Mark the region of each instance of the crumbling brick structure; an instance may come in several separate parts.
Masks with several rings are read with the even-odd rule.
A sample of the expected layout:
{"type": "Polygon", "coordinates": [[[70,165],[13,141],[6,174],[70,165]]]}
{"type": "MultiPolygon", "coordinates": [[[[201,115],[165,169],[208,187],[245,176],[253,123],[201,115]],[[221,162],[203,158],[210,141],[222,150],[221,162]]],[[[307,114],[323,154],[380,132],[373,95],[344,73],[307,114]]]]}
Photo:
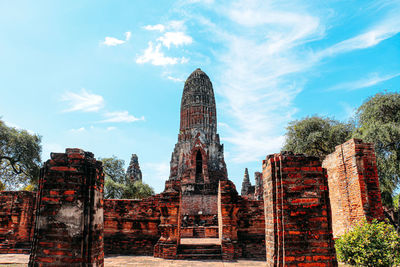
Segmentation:
{"type": "Polygon", "coordinates": [[[36,200],[36,218],[34,235],[29,263],[30,266],[103,266],[104,257],[103,244],[103,188],[104,178],[101,162],[95,160],[92,153],[77,149],[66,149],[66,153],[51,153],[51,159],[45,163],[41,173],[38,196],[36,200]]]}
{"type": "Polygon", "coordinates": [[[156,195],[142,200],[114,199],[108,199],[104,200],[104,246],[105,254],[141,255],[153,255],[154,251],[154,247],[161,235],[158,227],[160,223],[160,216],[159,203],[160,195],[156,195]]]}
{"type": "Polygon", "coordinates": [[[363,219],[370,221],[375,218],[382,220],[384,215],[381,200],[374,148],[374,145],[370,143],[364,143],[359,139],[351,139],[341,145],[337,146],[334,152],[326,157],[322,166],[327,169],[330,198],[332,210],[333,231],[334,237],[338,237],[350,229],[359,221],[363,219]]]}
{"type": "Polygon", "coordinates": [[[263,201],[251,200],[239,196],[233,183],[229,181],[219,181],[218,204],[219,236],[222,249],[222,258],[225,260],[232,260],[238,258],[242,258],[265,259],[265,221],[263,209],[263,201]]]}
{"type": "Polygon", "coordinates": [[[282,153],[268,156],[263,163],[265,218],[266,258],[268,266],[337,266],[332,232],[327,177],[318,158],[305,156],[301,154],[282,153]]]}
{"type": "Polygon", "coordinates": [[[0,253],[29,253],[33,232],[35,193],[36,192],[20,191],[0,191],[0,253]]]}
{"type": "Polygon", "coordinates": [[[181,186],[179,181],[167,181],[165,191],[161,194],[158,208],[161,214],[161,220],[159,226],[161,236],[154,248],[154,256],[167,259],[175,259],[177,256],[178,247],[180,240],[181,217],[180,210],[181,193],[180,190],[181,186]]]}

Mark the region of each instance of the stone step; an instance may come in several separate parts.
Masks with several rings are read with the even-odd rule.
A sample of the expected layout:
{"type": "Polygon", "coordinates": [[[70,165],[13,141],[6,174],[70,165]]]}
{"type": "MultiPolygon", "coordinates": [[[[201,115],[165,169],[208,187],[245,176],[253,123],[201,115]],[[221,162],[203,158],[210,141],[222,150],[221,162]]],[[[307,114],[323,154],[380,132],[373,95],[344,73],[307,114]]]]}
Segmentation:
{"type": "Polygon", "coordinates": [[[180,254],[221,254],[221,248],[205,248],[201,249],[197,248],[180,248],[179,251],[180,254]]]}
{"type": "Polygon", "coordinates": [[[177,258],[180,259],[222,259],[221,245],[211,244],[181,244],[183,245],[179,245],[178,250],[177,258]]]}
{"type": "Polygon", "coordinates": [[[222,255],[220,254],[177,254],[177,259],[190,259],[194,260],[215,259],[222,259],[222,255]]]}

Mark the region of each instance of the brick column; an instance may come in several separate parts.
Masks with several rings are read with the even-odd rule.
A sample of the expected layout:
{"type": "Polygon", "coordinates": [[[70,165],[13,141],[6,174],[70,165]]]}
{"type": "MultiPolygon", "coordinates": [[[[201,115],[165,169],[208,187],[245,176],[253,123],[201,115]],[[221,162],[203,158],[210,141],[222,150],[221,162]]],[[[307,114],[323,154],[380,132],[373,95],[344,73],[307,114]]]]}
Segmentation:
{"type": "Polygon", "coordinates": [[[180,238],[180,182],[172,180],[173,181],[166,181],[166,188],[164,192],[160,194],[159,208],[161,215],[159,228],[161,236],[154,248],[154,256],[167,259],[175,259],[177,254],[177,249],[179,244],[180,238]]]}
{"type": "Polygon", "coordinates": [[[363,219],[370,221],[374,219],[384,220],[384,217],[379,186],[379,180],[377,171],[376,160],[373,143],[364,143],[359,139],[350,139],[350,140],[336,147],[335,152],[327,156],[323,162],[323,167],[327,169],[333,222],[333,233],[335,238],[343,234],[354,226],[359,221],[363,219]]]}
{"type": "Polygon", "coordinates": [[[238,245],[238,216],[237,216],[239,209],[237,202],[238,202],[238,194],[236,190],[235,185],[229,180],[225,181],[219,181],[218,200],[218,214],[219,236],[220,242],[221,240],[222,256],[223,260],[232,260],[241,254],[240,248],[238,245]]]}
{"type": "Polygon", "coordinates": [[[36,221],[32,248],[29,262],[29,266],[103,266],[104,257],[103,244],[103,188],[104,176],[102,170],[102,164],[94,158],[92,153],[77,149],[66,149],[66,153],[51,153],[51,159],[47,161],[42,169],[39,184],[39,190],[36,205],[36,221]]]}
{"type": "Polygon", "coordinates": [[[284,266],[288,265],[299,266],[337,266],[334,244],[332,237],[331,218],[326,174],[318,158],[284,152],[285,153],[269,155],[263,163],[263,174],[266,235],[266,254],[267,266],[284,266]]]}

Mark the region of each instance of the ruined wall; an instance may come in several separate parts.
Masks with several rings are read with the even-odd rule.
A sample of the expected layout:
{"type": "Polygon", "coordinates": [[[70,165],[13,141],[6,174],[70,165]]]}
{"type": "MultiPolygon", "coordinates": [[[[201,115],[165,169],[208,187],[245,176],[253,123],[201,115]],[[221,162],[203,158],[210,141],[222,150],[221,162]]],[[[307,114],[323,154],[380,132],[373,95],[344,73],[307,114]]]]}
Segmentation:
{"type": "Polygon", "coordinates": [[[241,247],[241,255],[238,257],[244,258],[265,259],[265,226],[264,205],[263,201],[254,200],[250,200],[243,198],[239,197],[238,202],[239,209],[237,214],[238,220],[238,234],[237,232],[239,246],[241,247]]]}
{"type": "Polygon", "coordinates": [[[154,247],[161,235],[158,227],[160,223],[160,212],[158,208],[159,202],[159,195],[141,200],[123,200],[110,199],[104,200],[104,248],[106,254],[141,255],[153,255],[154,247]]]}
{"type": "Polygon", "coordinates": [[[44,164],[39,182],[39,190],[36,202],[36,217],[34,234],[29,264],[31,266],[103,266],[104,257],[103,246],[103,186],[104,178],[101,162],[95,160],[92,153],[77,149],[66,149],[66,153],[51,153],[51,159],[44,164]]]}
{"type": "Polygon", "coordinates": [[[265,259],[265,219],[263,211],[263,202],[252,200],[238,196],[235,186],[230,180],[226,181],[220,181],[218,196],[219,237],[221,241],[223,260],[231,260],[237,258],[248,258],[265,259]]]}
{"type": "Polygon", "coordinates": [[[167,259],[175,259],[177,255],[178,247],[180,239],[181,219],[180,209],[181,201],[181,192],[180,190],[181,186],[180,181],[168,180],[170,181],[166,181],[166,186],[164,191],[160,195],[160,199],[158,208],[161,214],[159,228],[161,236],[154,248],[154,256],[167,259]]]}
{"type": "Polygon", "coordinates": [[[181,211],[184,216],[185,214],[192,215],[196,215],[200,212],[204,215],[212,215],[217,214],[217,195],[192,195],[188,196],[183,194],[182,199],[182,211],[181,211]]]}
{"type": "Polygon", "coordinates": [[[333,233],[335,238],[340,236],[350,229],[356,223],[364,218],[370,221],[375,218],[379,219],[383,219],[383,212],[379,187],[379,182],[376,165],[376,159],[374,149],[374,145],[370,143],[364,143],[359,139],[352,139],[336,147],[335,152],[327,156],[323,162],[322,166],[327,169],[331,208],[332,206],[333,233]]]}
{"type": "Polygon", "coordinates": [[[332,231],[328,189],[326,173],[322,168],[318,158],[305,156],[301,154],[294,155],[287,152],[268,156],[263,163],[264,194],[265,212],[265,223],[266,253],[267,266],[282,266],[286,265],[301,266],[337,266],[332,231]]]}
{"type": "Polygon", "coordinates": [[[35,198],[36,192],[20,191],[0,191],[0,253],[29,253],[30,249],[30,243],[33,233],[33,219],[35,198]]]}

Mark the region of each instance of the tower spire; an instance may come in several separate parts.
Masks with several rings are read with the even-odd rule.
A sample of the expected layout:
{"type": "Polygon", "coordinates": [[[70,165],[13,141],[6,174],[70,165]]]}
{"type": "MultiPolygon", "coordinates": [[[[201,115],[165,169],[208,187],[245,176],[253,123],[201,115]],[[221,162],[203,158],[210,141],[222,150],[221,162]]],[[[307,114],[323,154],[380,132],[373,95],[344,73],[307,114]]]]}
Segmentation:
{"type": "Polygon", "coordinates": [[[183,194],[216,194],[218,187],[218,180],[227,180],[227,173],[223,153],[223,145],[220,144],[219,137],[217,133],[217,125],[216,106],[213,87],[208,75],[198,68],[190,74],[185,83],[182,94],[180,116],[180,129],[177,143],[171,156],[170,177],[171,180],[181,180],[183,194]]]}

